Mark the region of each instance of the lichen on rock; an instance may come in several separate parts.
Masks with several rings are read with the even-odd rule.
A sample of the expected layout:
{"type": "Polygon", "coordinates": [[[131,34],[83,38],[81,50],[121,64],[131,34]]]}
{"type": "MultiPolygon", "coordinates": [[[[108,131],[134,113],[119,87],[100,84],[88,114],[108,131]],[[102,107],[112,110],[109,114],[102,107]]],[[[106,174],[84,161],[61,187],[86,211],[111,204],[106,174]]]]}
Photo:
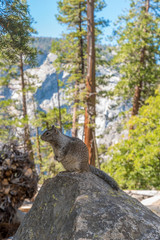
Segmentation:
{"type": "Polygon", "coordinates": [[[160,218],[157,216],[135,199],[129,196],[121,190],[117,191],[113,190],[108,184],[101,179],[91,173],[65,173],[67,172],[58,174],[55,178],[46,181],[40,191],[30,211],[25,217],[16,234],[13,240],[54,240],[78,240],[82,239],[99,240],[160,240],[160,218]]]}

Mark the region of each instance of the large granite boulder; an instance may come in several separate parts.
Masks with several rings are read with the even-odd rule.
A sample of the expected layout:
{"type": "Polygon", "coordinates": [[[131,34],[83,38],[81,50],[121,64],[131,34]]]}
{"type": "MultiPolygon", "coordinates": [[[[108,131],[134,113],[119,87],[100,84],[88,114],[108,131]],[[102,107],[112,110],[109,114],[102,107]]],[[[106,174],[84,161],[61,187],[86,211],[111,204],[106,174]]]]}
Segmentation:
{"type": "Polygon", "coordinates": [[[117,191],[113,190],[108,184],[101,179],[91,173],[60,173],[55,178],[47,180],[41,189],[34,203],[32,208],[25,217],[16,234],[13,240],[95,240],[160,240],[160,218],[135,199],[129,196],[121,190],[117,191]]]}

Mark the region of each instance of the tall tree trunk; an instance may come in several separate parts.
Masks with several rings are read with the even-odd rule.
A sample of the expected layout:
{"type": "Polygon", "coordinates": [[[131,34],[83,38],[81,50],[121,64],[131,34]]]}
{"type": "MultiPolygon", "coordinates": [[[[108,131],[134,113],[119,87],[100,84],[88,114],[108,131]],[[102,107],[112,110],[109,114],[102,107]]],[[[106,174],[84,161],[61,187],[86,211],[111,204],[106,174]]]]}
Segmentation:
{"type": "Polygon", "coordinates": [[[135,91],[133,101],[133,106],[131,115],[133,116],[137,115],[139,110],[140,104],[141,93],[142,87],[142,82],[140,82],[140,84],[135,87],[135,91]]]}
{"type": "Polygon", "coordinates": [[[94,21],[94,0],[87,0],[87,22],[88,20],[87,27],[87,53],[88,51],[87,60],[87,75],[86,82],[87,96],[86,100],[85,119],[84,127],[85,129],[85,144],[87,145],[89,152],[89,164],[95,166],[95,145],[94,141],[95,129],[95,118],[96,112],[95,107],[96,97],[95,76],[95,42],[94,21]]]}
{"type": "Polygon", "coordinates": [[[39,134],[38,127],[36,127],[36,138],[37,150],[37,154],[40,164],[40,168],[42,168],[42,161],[41,150],[40,145],[39,134]]]}
{"type": "MultiPolygon", "coordinates": [[[[142,79],[136,87],[135,86],[135,91],[133,99],[133,106],[131,115],[134,116],[138,114],[140,106],[141,96],[143,82],[142,79]]],[[[141,51],[141,55],[140,62],[141,65],[145,64],[145,55],[146,47],[144,46],[141,51]]],[[[150,0],[145,0],[145,6],[146,10],[145,8],[146,13],[148,13],[150,4],[150,0]]],[[[133,127],[134,126],[129,127],[132,129],[133,127]]],[[[143,30],[146,32],[146,29],[143,30]]]]}
{"type": "Polygon", "coordinates": [[[58,121],[60,129],[59,129],[62,133],[62,123],[61,114],[61,110],[60,97],[59,87],[58,78],[58,74],[57,77],[57,87],[58,99],[58,103],[59,117],[59,123],[58,121]]]}
{"type": "Polygon", "coordinates": [[[24,76],[23,61],[23,57],[21,53],[20,56],[20,70],[21,82],[22,96],[23,112],[23,118],[24,118],[26,122],[25,121],[24,132],[24,142],[25,150],[24,148],[25,152],[27,150],[31,161],[34,161],[32,145],[30,138],[30,134],[28,122],[27,117],[27,107],[26,100],[25,85],[24,76]]]}
{"type": "MultiPolygon", "coordinates": [[[[80,66],[81,77],[84,78],[85,65],[84,60],[84,44],[82,35],[81,33],[79,40],[80,44],[79,42],[80,48],[80,53],[79,53],[81,61],[80,66]]],[[[79,15],[79,32],[82,33],[82,13],[80,10],[79,15]]],[[[79,9],[80,9],[82,8],[81,3],[80,1],[79,5],[79,9]]]]}
{"type": "MultiPolygon", "coordinates": [[[[81,2],[79,2],[79,31],[80,35],[79,40],[79,52],[78,57],[80,60],[79,66],[78,69],[77,74],[80,74],[80,78],[85,78],[84,77],[84,57],[83,50],[84,52],[83,45],[83,39],[81,34],[82,30],[82,15],[81,11],[82,5],[81,7],[81,2]]],[[[78,121],[77,110],[78,112],[79,96],[79,90],[80,82],[77,80],[76,79],[75,86],[75,91],[74,96],[75,94],[74,101],[73,113],[72,124],[72,137],[77,137],[78,133],[78,129],[77,125],[78,121]]],[[[80,80],[82,79],[78,79],[80,80]]]]}
{"type": "Polygon", "coordinates": [[[150,4],[150,0],[145,0],[146,6],[146,13],[150,12],[149,11],[150,4]]]}
{"type": "MultiPolygon", "coordinates": [[[[39,134],[38,127],[36,127],[36,138],[37,152],[38,159],[40,163],[40,170],[42,167],[42,162],[41,149],[40,145],[39,134]]],[[[34,114],[35,119],[37,119],[36,110],[34,98],[32,95],[33,106],[34,114]]]]}
{"type": "Polygon", "coordinates": [[[75,84],[74,103],[73,111],[72,124],[72,137],[77,137],[78,131],[77,125],[78,121],[77,111],[78,109],[78,96],[79,92],[78,89],[79,85],[77,79],[75,83],[75,84]]]}

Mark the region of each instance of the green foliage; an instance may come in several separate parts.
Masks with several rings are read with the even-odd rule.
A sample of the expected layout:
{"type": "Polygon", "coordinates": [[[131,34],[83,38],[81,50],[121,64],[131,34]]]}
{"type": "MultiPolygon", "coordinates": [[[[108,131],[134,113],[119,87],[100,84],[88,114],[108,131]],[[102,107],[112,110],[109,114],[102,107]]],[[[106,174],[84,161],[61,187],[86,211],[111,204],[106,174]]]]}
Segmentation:
{"type": "MultiPolygon", "coordinates": [[[[33,96],[37,88],[34,84],[33,78],[38,78],[26,72],[24,74],[24,66],[29,65],[31,67],[36,65],[37,49],[43,50],[49,52],[49,46],[46,46],[46,39],[35,39],[34,43],[31,35],[34,31],[31,26],[33,21],[28,10],[28,6],[25,1],[13,0],[7,1],[3,0],[2,7],[0,11],[0,20],[1,18],[0,27],[4,28],[1,32],[0,47],[1,45],[0,56],[1,87],[2,91],[10,82],[13,85],[12,81],[17,81],[18,86],[23,85],[19,91],[23,96],[27,97],[27,95],[33,96]],[[19,81],[22,80],[22,70],[20,73],[19,64],[23,70],[24,85],[23,83],[19,81]],[[19,77],[21,72],[21,78],[19,77]]],[[[30,99],[30,104],[33,104],[35,115],[33,122],[31,122],[27,115],[22,112],[22,108],[24,111],[24,97],[23,102],[19,98],[15,103],[15,101],[3,99],[0,103],[0,120],[1,132],[0,130],[1,141],[6,142],[15,139],[21,144],[24,140],[24,134],[22,134],[22,130],[27,126],[32,127],[42,127],[42,129],[49,127],[53,124],[58,124],[59,118],[59,114],[58,109],[55,108],[46,114],[41,112],[37,114],[35,105],[34,98],[30,99]]],[[[36,162],[40,164],[41,170],[41,175],[42,179],[56,174],[60,166],[53,161],[53,154],[50,147],[43,142],[41,149],[39,144],[39,150],[37,144],[38,135],[31,140],[34,144],[34,150],[36,162]],[[42,156],[41,161],[38,157],[38,151],[40,151],[42,156]]],[[[61,112],[63,119],[62,123],[65,130],[70,128],[70,116],[64,108],[61,112]]],[[[52,39],[49,39],[47,43],[51,43],[52,39]]]]}
{"type": "Polygon", "coordinates": [[[65,85],[65,94],[67,98],[68,103],[75,114],[73,118],[73,122],[76,123],[76,128],[78,128],[78,118],[80,114],[82,114],[84,107],[84,95],[81,93],[84,92],[84,88],[86,65],[86,1],[72,0],[74,1],[62,0],[58,0],[58,12],[57,19],[61,24],[65,24],[68,29],[68,33],[64,34],[62,39],[58,41],[53,41],[52,47],[51,51],[57,55],[57,58],[54,64],[57,71],[65,71],[69,73],[69,76],[65,85]]]}
{"type": "Polygon", "coordinates": [[[37,50],[31,46],[32,41],[31,34],[36,32],[31,26],[33,22],[33,20],[30,15],[26,1],[14,0],[8,1],[4,0],[1,2],[0,19],[1,36],[0,41],[0,64],[1,82],[1,86],[7,85],[11,79],[16,78],[19,74],[20,55],[23,55],[23,63],[32,66],[36,65],[36,60],[37,50]]]}
{"type": "Polygon", "coordinates": [[[150,97],[146,100],[145,105],[141,108],[139,112],[139,116],[135,116],[129,121],[129,125],[135,126],[133,130],[130,130],[130,134],[129,139],[123,140],[119,143],[110,148],[108,154],[110,157],[109,163],[102,163],[102,169],[110,173],[118,182],[123,189],[160,189],[160,131],[160,91],[157,91],[155,96],[150,97]]]}
{"type": "MultiPolygon", "coordinates": [[[[119,143],[111,147],[108,152],[108,163],[102,163],[102,169],[110,173],[119,183],[122,188],[135,189],[150,189],[154,188],[159,189],[160,175],[160,153],[159,149],[160,143],[160,136],[159,138],[160,128],[159,118],[160,94],[158,90],[155,95],[154,93],[159,83],[160,68],[159,61],[160,52],[159,45],[160,41],[159,20],[159,1],[150,0],[148,9],[146,0],[131,0],[130,10],[128,15],[120,17],[118,28],[114,37],[117,37],[118,46],[114,58],[110,60],[113,65],[121,74],[121,80],[120,80],[111,94],[119,96],[125,100],[133,97],[137,97],[137,101],[144,106],[140,108],[139,115],[132,117],[128,123],[128,127],[133,126],[134,129],[129,131],[129,138],[126,140],[122,139],[119,143]],[[135,87],[140,87],[140,96],[135,95],[135,87]]],[[[121,126],[118,126],[117,131],[121,132],[121,126]]]]}
{"type": "MultiPolygon", "coordinates": [[[[0,28],[2,28],[0,42],[0,58],[1,88],[2,92],[9,83],[13,86],[16,80],[21,90],[22,100],[19,99],[8,106],[8,111],[4,113],[4,107],[1,110],[3,121],[1,121],[1,129],[8,129],[7,140],[18,139],[20,144],[22,144],[25,142],[24,150],[29,152],[31,158],[33,161],[32,150],[32,146],[30,141],[29,120],[27,114],[27,107],[26,94],[34,91],[34,87],[29,84],[27,84],[28,76],[24,74],[24,65],[35,66],[36,60],[37,50],[31,46],[32,39],[30,35],[36,31],[31,27],[33,20],[30,15],[28,6],[26,1],[15,0],[5,1],[5,0],[1,3],[0,18],[0,28]],[[19,128],[23,128],[24,135],[20,133],[23,131],[18,131],[19,128]],[[16,116],[13,117],[13,111],[16,116]],[[9,118],[13,121],[8,121],[9,118]]],[[[3,105],[4,102],[8,103],[8,99],[3,99],[3,105]]]]}
{"type": "MultiPolygon", "coordinates": [[[[59,123],[59,112],[58,108],[52,108],[54,109],[50,109],[47,113],[40,111],[38,111],[36,119],[34,117],[32,124],[35,126],[43,128],[41,129],[43,130],[47,128],[49,128],[53,125],[56,125],[56,127],[59,123]]],[[[64,130],[67,130],[71,128],[71,115],[68,113],[66,108],[61,108],[62,124],[64,130]]]]}
{"type": "Polygon", "coordinates": [[[144,0],[137,0],[139,1],[132,0],[129,13],[125,16],[121,16],[119,19],[118,26],[119,26],[114,37],[114,40],[117,36],[117,41],[118,45],[117,49],[117,53],[113,59],[112,64],[118,67],[121,75],[121,79],[114,90],[114,94],[122,97],[125,99],[130,98],[134,95],[135,87],[142,84],[141,95],[141,103],[143,103],[147,98],[153,94],[159,82],[160,70],[159,60],[160,58],[160,51],[159,47],[160,43],[159,15],[159,1],[150,0],[149,6],[149,10],[147,10],[146,1],[144,0]]]}
{"type": "MultiPolygon", "coordinates": [[[[26,21],[30,21],[30,16],[27,5],[25,1],[15,0],[2,0],[0,3],[0,32],[1,38],[4,34],[5,35],[8,33],[12,38],[13,42],[15,42],[16,36],[16,32],[17,34],[19,30],[17,27],[21,28],[21,27],[26,21]]],[[[17,43],[18,45],[18,42],[17,43]]]]}
{"type": "Polygon", "coordinates": [[[8,139],[13,139],[13,130],[16,119],[16,117],[15,115],[10,113],[10,109],[12,109],[13,105],[13,101],[11,100],[1,100],[0,103],[0,134],[0,138],[3,139],[3,143],[6,143],[10,140],[8,139]]]}
{"type": "Polygon", "coordinates": [[[7,56],[13,64],[15,64],[19,58],[17,57],[20,53],[26,56],[26,58],[27,64],[31,64],[35,63],[35,59],[36,49],[35,49],[30,46],[31,41],[31,34],[35,32],[31,25],[33,21],[33,20],[30,15],[26,1],[15,0],[11,0],[9,1],[3,1],[2,6],[0,13],[0,17],[1,21],[0,22],[1,34],[0,43],[1,53],[4,58],[7,56]]]}
{"type": "Polygon", "coordinates": [[[100,144],[98,148],[98,157],[101,163],[102,161],[103,163],[103,156],[106,152],[107,151],[106,146],[105,144],[100,144]]]}
{"type": "MultiPolygon", "coordinates": [[[[43,141],[43,143],[41,140],[41,153],[42,161],[39,160],[37,155],[35,155],[35,162],[39,167],[39,175],[40,181],[38,182],[42,183],[47,179],[55,176],[58,172],[63,171],[64,171],[64,169],[61,163],[58,163],[58,162],[54,160],[54,155],[53,150],[49,144],[43,141]]],[[[33,145],[34,149],[33,149],[36,154],[37,151],[36,144],[33,145]]],[[[35,144],[35,138],[32,138],[32,139],[35,144]]]]}
{"type": "Polygon", "coordinates": [[[57,40],[58,42],[58,39],[56,39],[49,37],[34,37],[34,42],[33,40],[32,47],[33,47],[37,49],[44,54],[46,54],[44,53],[48,54],[51,48],[52,42],[53,40],[57,40]]]}
{"type": "MultiPolygon", "coordinates": [[[[37,152],[37,137],[39,138],[39,136],[32,137],[32,138],[35,155],[35,161],[38,165],[40,169],[39,178],[40,176],[40,180],[41,184],[47,178],[55,176],[59,171],[63,171],[64,170],[61,164],[54,160],[54,155],[53,150],[50,146],[49,143],[43,142],[45,141],[40,141],[40,149],[41,159],[39,159],[37,152]]],[[[59,126],[59,109],[57,108],[52,108],[54,109],[50,109],[46,114],[46,112],[38,111],[35,115],[35,116],[31,122],[33,127],[43,130],[45,130],[49,128],[53,125],[59,126]]],[[[68,131],[71,127],[71,115],[68,113],[66,108],[61,108],[61,115],[62,121],[63,131],[68,131]]]]}
{"type": "MultiPolygon", "coordinates": [[[[57,71],[65,71],[69,73],[69,76],[65,85],[65,93],[67,97],[68,103],[71,107],[73,114],[73,126],[77,128],[77,130],[80,125],[78,120],[81,115],[84,115],[86,93],[85,84],[86,80],[87,64],[87,6],[87,0],[71,0],[73,1],[65,0],[58,0],[58,10],[57,19],[61,24],[65,24],[67,27],[67,33],[63,35],[62,39],[58,41],[53,41],[51,51],[57,55],[57,59],[54,63],[57,71]]],[[[102,32],[102,28],[108,26],[108,21],[101,19],[97,18],[95,13],[95,35],[96,43],[100,41],[99,37],[102,32]]],[[[106,5],[104,0],[95,0],[95,12],[101,11],[106,5]]],[[[103,65],[104,67],[104,60],[100,57],[101,49],[97,47],[96,56],[96,66],[103,65]]],[[[97,86],[99,84],[98,79],[102,81],[102,77],[97,77],[97,86]]],[[[98,67],[97,72],[98,74],[98,67]]]]}

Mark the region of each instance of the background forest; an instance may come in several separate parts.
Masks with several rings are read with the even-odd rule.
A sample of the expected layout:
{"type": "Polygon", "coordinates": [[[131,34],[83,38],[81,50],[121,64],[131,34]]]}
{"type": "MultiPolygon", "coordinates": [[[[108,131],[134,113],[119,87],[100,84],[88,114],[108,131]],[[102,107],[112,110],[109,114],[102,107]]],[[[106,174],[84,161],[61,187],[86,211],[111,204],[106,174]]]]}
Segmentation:
{"type": "Polygon", "coordinates": [[[28,154],[31,161],[35,164],[41,183],[45,179],[53,176],[63,169],[61,165],[54,160],[53,152],[49,145],[39,139],[43,130],[48,129],[53,125],[57,126],[64,134],[82,139],[89,148],[89,163],[95,165],[110,174],[119,184],[122,189],[160,189],[160,49],[160,0],[130,0],[130,9],[117,19],[112,36],[108,36],[107,44],[102,44],[101,37],[104,30],[109,24],[109,20],[99,17],[99,13],[107,6],[107,0],[94,0],[87,8],[88,0],[57,0],[58,13],[55,17],[59,23],[66,26],[66,31],[58,38],[35,37],[36,31],[32,26],[34,21],[30,13],[27,1],[15,0],[0,0],[0,145],[2,154],[5,145],[14,144],[19,150],[28,154]]]}

